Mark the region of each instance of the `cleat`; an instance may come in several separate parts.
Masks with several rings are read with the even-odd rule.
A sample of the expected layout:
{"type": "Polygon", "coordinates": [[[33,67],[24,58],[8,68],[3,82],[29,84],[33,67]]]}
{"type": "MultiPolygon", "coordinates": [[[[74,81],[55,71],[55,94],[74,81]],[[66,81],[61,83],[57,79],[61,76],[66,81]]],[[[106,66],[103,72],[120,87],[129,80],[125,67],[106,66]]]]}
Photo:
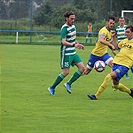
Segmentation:
{"type": "Polygon", "coordinates": [[[71,94],[71,85],[68,83],[64,83],[64,85],[68,93],[71,94]]]}
{"type": "Polygon", "coordinates": [[[116,89],[112,83],[112,89],[113,91],[117,91],[117,87],[116,89]]]}
{"type": "Polygon", "coordinates": [[[114,88],[112,85],[112,90],[115,91],[117,91],[117,88],[114,88]]]}
{"type": "Polygon", "coordinates": [[[133,88],[131,89],[129,90],[131,90],[131,94],[129,94],[133,99],[133,88]]]}
{"type": "Polygon", "coordinates": [[[115,88],[113,88],[113,91],[117,91],[117,89],[115,88]]]}
{"type": "Polygon", "coordinates": [[[88,94],[87,96],[92,100],[97,100],[97,99],[95,95],[92,95],[88,94]]]}
{"type": "Polygon", "coordinates": [[[129,79],[131,77],[127,76],[126,75],[126,79],[129,79]]]}
{"type": "Polygon", "coordinates": [[[50,87],[49,86],[48,90],[51,96],[54,96],[55,90],[54,88],[50,87]]]}

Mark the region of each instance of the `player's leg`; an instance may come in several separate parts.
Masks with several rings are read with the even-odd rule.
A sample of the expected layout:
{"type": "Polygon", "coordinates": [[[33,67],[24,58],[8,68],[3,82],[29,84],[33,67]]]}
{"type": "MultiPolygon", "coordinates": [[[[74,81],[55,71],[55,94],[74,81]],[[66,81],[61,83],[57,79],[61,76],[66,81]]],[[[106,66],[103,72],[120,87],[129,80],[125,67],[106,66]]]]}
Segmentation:
{"type": "Polygon", "coordinates": [[[126,74],[126,79],[129,79],[130,78],[128,74],[128,71],[126,74]]]}
{"type": "Polygon", "coordinates": [[[129,95],[133,97],[132,90],[127,87],[121,83],[117,84],[115,83],[118,81],[126,74],[124,73],[127,73],[129,69],[127,67],[123,66],[119,66],[117,70],[115,71],[117,75],[117,78],[114,80],[113,81],[114,86],[113,84],[114,88],[118,89],[123,92],[127,92],[129,95]],[[119,70],[119,71],[118,72],[118,70],[119,70]]]}
{"type": "Polygon", "coordinates": [[[76,65],[78,68],[78,70],[74,73],[72,77],[68,82],[70,85],[78,79],[82,74],[84,70],[84,66],[83,62],[79,62],[81,63],[77,63],[76,65]]]}
{"type": "Polygon", "coordinates": [[[127,87],[124,85],[120,83],[118,85],[114,85],[115,88],[118,89],[123,92],[128,92],[126,93],[131,94],[131,90],[127,87]]]}
{"type": "Polygon", "coordinates": [[[87,43],[88,39],[88,34],[87,32],[86,39],[85,43],[87,43]]]}
{"type": "Polygon", "coordinates": [[[111,74],[108,74],[105,78],[103,82],[100,86],[95,94],[95,95],[88,94],[87,96],[91,99],[93,100],[97,100],[100,95],[106,88],[108,84],[112,79],[111,74]]]}
{"type": "Polygon", "coordinates": [[[133,96],[133,89],[130,89],[124,85],[120,83],[118,85],[114,85],[115,88],[120,90],[120,91],[128,93],[132,98],[133,96]]]}
{"type": "Polygon", "coordinates": [[[92,43],[92,34],[91,32],[89,36],[90,40],[90,43],[92,43]]]}
{"type": "Polygon", "coordinates": [[[95,95],[96,97],[97,99],[101,93],[105,90],[108,84],[112,79],[112,78],[111,74],[113,74],[114,75],[116,73],[112,72],[113,73],[109,74],[106,76],[103,82],[100,86],[98,90],[95,95]]]}
{"type": "Polygon", "coordinates": [[[113,71],[114,72],[112,72],[106,76],[103,82],[100,86],[98,90],[95,95],[90,95],[89,93],[88,97],[94,100],[96,100],[103,91],[104,91],[108,84],[111,79],[113,79],[114,88],[119,89],[121,91],[126,92],[131,95],[131,90],[126,87],[122,84],[119,83],[119,81],[125,74],[126,73],[127,73],[129,69],[127,67],[115,64],[112,66],[113,71]]]}
{"type": "Polygon", "coordinates": [[[70,64],[69,60],[69,56],[64,56],[64,59],[63,56],[61,56],[60,64],[62,69],[62,73],[59,74],[54,82],[48,89],[48,90],[50,94],[50,95],[54,95],[56,86],[69,74],[69,70],[71,62],[70,64]]]}
{"type": "Polygon", "coordinates": [[[87,65],[84,71],[84,74],[87,75],[91,72],[93,68],[96,61],[100,60],[100,57],[98,56],[92,55],[94,54],[90,54],[90,56],[88,60],[87,65]]]}
{"type": "Polygon", "coordinates": [[[71,94],[71,84],[77,80],[82,74],[84,70],[84,68],[85,68],[83,63],[80,57],[76,54],[76,56],[75,54],[73,58],[72,56],[72,60],[73,60],[71,65],[74,66],[75,64],[78,68],[78,69],[73,75],[68,82],[63,85],[66,87],[67,92],[71,94]]]}
{"type": "Polygon", "coordinates": [[[48,90],[52,96],[53,94],[54,96],[56,86],[69,74],[69,70],[70,69],[67,68],[63,69],[62,73],[59,74],[54,82],[48,89],[48,90]]]}

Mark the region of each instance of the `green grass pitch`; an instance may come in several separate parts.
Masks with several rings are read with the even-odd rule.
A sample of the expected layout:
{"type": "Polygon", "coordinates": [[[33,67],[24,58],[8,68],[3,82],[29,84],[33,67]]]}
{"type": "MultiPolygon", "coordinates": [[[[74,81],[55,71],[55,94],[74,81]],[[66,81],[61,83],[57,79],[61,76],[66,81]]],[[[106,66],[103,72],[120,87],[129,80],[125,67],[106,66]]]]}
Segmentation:
{"type": "MultiPolygon", "coordinates": [[[[109,83],[108,87],[102,94],[97,101],[93,101],[87,98],[87,93],[93,94],[96,92],[99,86],[102,82],[105,76],[110,72],[110,68],[107,66],[105,72],[99,73],[94,70],[87,76],[83,76],[75,82],[72,86],[72,93],[71,95],[67,93],[63,85],[63,83],[67,81],[75,71],[76,67],[71,68],[70,74],[66,77],[62,83],[57,86],[55,96],[50,96],[47,89],[54,81],[57,76],[61,71],[59,63],[59,55],[60,46],[46,45],[12,45],[8,44],[2,45],[1,43],[0,48],[2,64],[1,71],[1,76],[2,84],[0,85],[1,97],[1,114],[0,118],[1,122],[1,133],[133,133],[133,100],[128,94],[117,91],[114,92],[111,87],[111,83],[109,83]]],[[[77,50],[77,51],[83,60],[85,66],[93,46],[85,46],[85,51],[77,50]]],[[[124,76],[120,83],[122,83],[129,87],[133,87],[132,77],[133,76],[129,70],[130,79],[126,80],[124,76]]]]}

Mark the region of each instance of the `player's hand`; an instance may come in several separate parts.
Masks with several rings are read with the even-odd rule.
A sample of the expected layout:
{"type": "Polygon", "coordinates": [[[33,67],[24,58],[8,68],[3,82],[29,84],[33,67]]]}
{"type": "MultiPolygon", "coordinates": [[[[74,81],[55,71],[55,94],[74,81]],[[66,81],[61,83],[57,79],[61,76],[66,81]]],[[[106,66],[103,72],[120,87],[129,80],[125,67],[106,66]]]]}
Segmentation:
{"type": "Polygon", "coordinates": [[[82,44],[76,43],[75,46],[76,48],[84,50],[84,46],[82,44]]]}
{"type": "Polygon", "coordinates": [[[111,48],[113,52],[115,50],[115,46],[113,45],[111,45],[111,48]]]}
{"type": "Polygon", "coordinates": [[[112,33],[112,37],[116,36],[116,32],[117,31],[113,30],[110,32],[112,33]]]}

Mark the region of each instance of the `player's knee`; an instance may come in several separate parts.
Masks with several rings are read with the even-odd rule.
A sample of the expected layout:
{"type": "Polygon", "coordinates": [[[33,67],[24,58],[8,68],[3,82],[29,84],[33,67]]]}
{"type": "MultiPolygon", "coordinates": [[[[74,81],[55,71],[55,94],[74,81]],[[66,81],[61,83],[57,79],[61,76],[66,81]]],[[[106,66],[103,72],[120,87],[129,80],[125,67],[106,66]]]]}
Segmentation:
{"type": "Polygon", "coordinates": [[[69,70],[63,70],[62,74],[66,77],[69,73],[69,70]]]}
{"type": "Polygon", "coordinates": [[[112,84],[112,87],[116,89],[119,89],[119,84],[115,85],[116,84],[112,84]]]}

